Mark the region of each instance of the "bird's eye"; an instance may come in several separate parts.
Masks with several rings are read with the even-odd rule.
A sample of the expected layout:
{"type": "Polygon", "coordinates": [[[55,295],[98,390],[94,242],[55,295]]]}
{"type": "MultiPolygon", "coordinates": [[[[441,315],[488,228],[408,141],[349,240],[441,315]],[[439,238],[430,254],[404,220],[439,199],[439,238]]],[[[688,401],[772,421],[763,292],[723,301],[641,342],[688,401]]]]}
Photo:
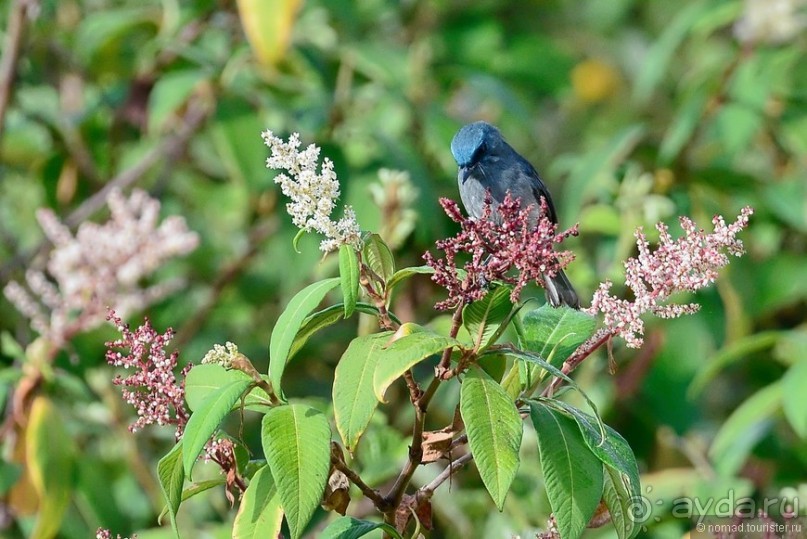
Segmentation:
{"type": "Polygon", "coordinates": [[[486,143],[481,143],[476,149],[473,154],[472,161],[475,162],[479,161],[486,152],[487,151],[487,147],[486,143]]]}

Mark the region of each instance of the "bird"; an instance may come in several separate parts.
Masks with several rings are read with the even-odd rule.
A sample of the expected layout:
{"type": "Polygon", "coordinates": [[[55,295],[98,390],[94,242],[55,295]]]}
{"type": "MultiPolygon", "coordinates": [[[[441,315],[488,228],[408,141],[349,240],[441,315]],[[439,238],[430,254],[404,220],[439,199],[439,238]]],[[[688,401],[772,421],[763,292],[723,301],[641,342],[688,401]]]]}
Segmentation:
{"type": "MultiPolygon", "coordinates": [[[[491,197],[494,210],[504,199],[509,191],[512,197],[521,199],[521,207],[532,205],[530,218],[534,226],[541,211],[540,202],[542,196],[546,201],[549,219],[554,223],[558,223],[557,214],[550,194],[535,168],[506,142],[497,128],[483,120],[462,126],[452,139],[451,152],[458,166],[458,181],[461,200],[468,214],[475,219],[482,217],[488,191],[491,197]]],[[[573,286],[562,270],[552,277],[544,276],[547,301],[554,307],[567,306],[576,309],[580,308],[579,298],[573,286]]]]}

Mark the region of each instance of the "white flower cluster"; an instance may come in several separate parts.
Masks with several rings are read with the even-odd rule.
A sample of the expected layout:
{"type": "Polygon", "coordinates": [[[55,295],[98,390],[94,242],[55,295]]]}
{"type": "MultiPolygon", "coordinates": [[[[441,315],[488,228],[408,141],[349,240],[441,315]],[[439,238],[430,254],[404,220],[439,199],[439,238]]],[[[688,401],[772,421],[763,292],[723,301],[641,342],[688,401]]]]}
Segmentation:
{"type": "Polygon", "coordinates": [[[298,133],[292,133],[287,143],[267,130],[261,134],[264,142],[271,150],[271,155],[267,160],[267,168],[286,171],[275,177],[275,182],[280,184],[282,192],[292,200],[287,205],[287,210],[296,226],[307,232],[315,231],[324,235],[326,239],[321,242],[320,249],[324,252],[329,252],[344,244],[359,247],[361,240],[361,232],[353,208],[345,206],[343,217],[337,221],[331,220],[331,215],[336,206],[336,202],[340,195],[340,188],[331,159],[325,158],[319,167],[320,148],[313,144],[309,145],[305,150],[299,151],[301,144],[298,133]]]}
{"type": "Polygon", "coordinates": [[[231,369],[233,361],[238,357],[239,353],[237,345],[229,341],[223,346],[219,344],[214,344],[213,349],[207,352],[201,361],[202,364],[216,364],[220,365],[226,369],[231,369]]]}
{"type": "Polygon", "coordinates": [[[118,191],[111,192],[107,201],[110,212],[110,219],[102,224],[83,222],[74,236],[50,209],[39,210],[36,217],[53,246],[46,265],[46,271],[30,269],[25,273],[25,285],[15,282],[9,283],[4,290],[6,296],[16,308],[30,320],[31,327],[56,346],[61,346],[75,334],[92,329],[105,321],[108,307],[114,307],[121,316],[155,302],[177,288],[179,282],[166,282],[143,288],[141,282],[169,259],[192,251],[198,244],[198,234],[188,230],[183,217],[173,216],[159,222],[160,203],[141,190],[135,190],[128,199],[118,191]]]}
{"type": "Polygon", "coordinates": [[[797,36],[807,25],[807,16],[802,9],[807,4],[807,0],[746,0],[743,16],[736,24],[734,28],[735,37],[742,43],[750,43],[763,42],[776,44],[789,41],[797,36]]]}

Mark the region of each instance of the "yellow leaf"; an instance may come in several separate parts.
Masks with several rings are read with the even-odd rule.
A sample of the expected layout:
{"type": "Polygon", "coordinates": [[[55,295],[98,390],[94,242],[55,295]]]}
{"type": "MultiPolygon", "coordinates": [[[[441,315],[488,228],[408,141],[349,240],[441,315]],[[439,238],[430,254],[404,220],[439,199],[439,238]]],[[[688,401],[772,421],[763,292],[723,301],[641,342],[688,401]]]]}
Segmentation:
{"type": "Polygon", "coordinates": [[[32,484],[40,499],[39,512],[34,530],[30,536],[31,539],[49,539],[57,535],[70,499],[74,458],[72,442],[66,430],[58,410],[48,398],[39,395],[32,403],[26,435],[26,461],[32,484]]]}
{"type": "Polygon", "coordinates": [[[274,65],[285,55],[290,43],[292,29],[302,0],[238,0],[237,4],[242,26],[253,51],[259,62],[265,65],[274,65]]]}
{"type": "Polygon", "coordinates": [[[589,103],[594,103],[602,101],[612,96],[617,92],[620,82],[619,74],[612,66],[597,60],[586,60],[575,66],[571,73],[572,83],[575,95],[582,101],[589,103]]]}

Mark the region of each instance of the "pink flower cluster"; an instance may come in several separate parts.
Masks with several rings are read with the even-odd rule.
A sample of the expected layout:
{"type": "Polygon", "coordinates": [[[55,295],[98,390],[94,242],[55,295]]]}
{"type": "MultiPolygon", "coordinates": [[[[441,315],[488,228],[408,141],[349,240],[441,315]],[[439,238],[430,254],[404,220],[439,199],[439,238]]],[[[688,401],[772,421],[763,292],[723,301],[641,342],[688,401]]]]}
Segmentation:
{"type": "Polygon", "coordinates": [[[436,304],[437,309],[449,309],[481,299],[487,294],[489,282],[500,281],[514,285],[511,297],[512,302],[517,301],[524,286],[532,280],[543,287],[545,276],[553,276],[568,265],[574,258],[570,251],[555,251],[553,247],[570,236],[577,235],[577,226],[557,234],[557,225],[549,221],[546,201],[542,199],[540,216],[536,222],[531,216],[532,205],[521,209],[521,201],[508,193],[503,201],[494,208],[489,195],[481,218],[475,219],[463,216],[457,203],[443,197],[440,202],[447,215],[461,226],[461,231],[454,237],[441,240],[436,243],[437,248],[445,252],[445,258],[436,258],[428,251],[423,258],[435,271],[432,280],[448,291],[448,298],[436,304]],[[461,253],[469,254],[471,258],[460,271],[455,258],[461,253]]]}
{"type": "Polygon", "coordinates": [[[648,312],[663,318],[673,318],[696,312],[700,306],[694,303],[686,304],[667,304],[663,303],[675,292],[700,290],[715,281],[718,270],[730,263],[727,254],[739,256],[744,253],[743,243],[735,236],[745,228],[753,211],[750,207],[744,207],[734,223],[727,225],[722,216],[715,216],[712,220],[714,231],[707,234],[688,218],[679,217],[680,225],[684,232],[682,237],[673,240],[666,225],[662,223],[655,225],[660,234],[659,245],[653,251],[641,228],[636,231],[638,256],[625,261],[626,274],[625,283],[633,292],[634,300],[621,299],[610,294],[612,283],[608,281],[601,283],[593,298],[589,313],[601,312],[604,316],[605,327],[625,340],[629,347],[637,348],[642,345],[644,326],[641,316],[648,312]]]}
{"type": "MultiPolygon", "coordinates": [[[[96,533],[96,539],[130,539],[120,536],[122,535],[118,534],[113,538],[111,531],[107,529],[99,528],[96,533]]],[[[138,539],[136,534],[131,537],[131,539],[138,539]]]]}
{"type": "MultiPolygon", "coordinates": [[[[135,407],[138,417],[137,421],[128,428],[133,432],[151,424],[167,425],[171,424],[176,426],[176,438],[180,439],[189,416],[184,403],[184,383],[177,380],[174,370],[177,364],[178,355],[176,351],[167,356],[166,348],[175,334],[169,327],[164,334],[159,334],[152,326],[148,319],[133,332],[114,312],[109,312],[108,317],[122,334],[121,338],[107,343],[106,360],[111,365],[136,371],[131,375],[123,379],[119,374],[112,383],[123,386],[123,399],[135,407]],[[128,350],[127,354],[121,353],[120,349],[128,350]]],[[[183,379],[192,365],[188,365],[182,372],[183,379]]]]}
{"type": "Polygon", "coordinates": [[[141,190],[134,190],[128,198],[116,190],[110,193],[107,202],[111,217],[102,224],[82,222],[75,235],[49,208],[37,211],[37,218],[47,238],[53,245],[44,269],[27,269],[24,283],[10,282],[4,289],[5,295],[17,309],[29,319],[32,328],[59,348],[75,334],[92,329],[103,323],[108,305],[115,305],[121,315],[140,309],[164,297],[179,287],[181,282],[164,282],[144,287],[143,282],[169,259],[192,252],[199,243],[198,234],[188,230],[184,217],[172,216],[160,221],[160,203],[141,190]]]}

